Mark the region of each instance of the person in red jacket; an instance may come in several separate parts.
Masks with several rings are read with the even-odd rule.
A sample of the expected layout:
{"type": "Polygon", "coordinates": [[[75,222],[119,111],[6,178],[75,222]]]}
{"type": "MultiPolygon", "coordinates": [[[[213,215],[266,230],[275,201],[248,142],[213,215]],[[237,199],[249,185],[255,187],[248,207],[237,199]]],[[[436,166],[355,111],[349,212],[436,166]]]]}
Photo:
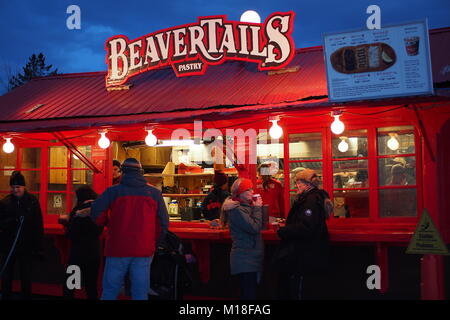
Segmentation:
{"type": "Polygon", "coordinates": [[[260,165],[258,172],[260,177],[256,183],[255,194],[260,194],[263,200],[263,204],[269,206],[268,211],[269,217],[284,218],[284,196],[283,187],[281,183],[277,180],[272,177],[277,171],[277,167],[276,163],[272,162],[268,162],[260,165]]]}
{"type": "MultiPolygon", "coordinates": [[[[142,174],[142,167],[138,160],[129,157],[122,164],[122,177],[120,183],[112,186],[105,190],[98,199],[93,202],[90,211],[90,217],[98,224],[106,224],[108,228],[105,250],[106,261],[103,279],[103,287],[102,300],[116,300],[123,285],[125,276],[129,271],[131,282],[131,292],[133,300],[147,300],[150,286],[150,266],[157,244],[163,240],[168,230],[169,218],[161,192],[156,188],[148,184],[142,174]]],[[[86,214],[79,211],[81,215],[86,214]]]]}

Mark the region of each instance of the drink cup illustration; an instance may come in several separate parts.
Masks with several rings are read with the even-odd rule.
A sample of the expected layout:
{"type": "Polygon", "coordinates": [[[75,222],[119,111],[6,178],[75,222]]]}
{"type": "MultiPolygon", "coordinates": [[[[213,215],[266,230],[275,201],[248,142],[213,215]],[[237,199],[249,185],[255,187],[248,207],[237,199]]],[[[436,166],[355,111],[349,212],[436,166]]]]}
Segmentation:
{"type": "Polygon", "coordinates": [[[406,37],[408,38],[404,38],[406,51],[408,55],[409,56],[413,56],[418,55],[419,51],[419,37],[406,37]]]}

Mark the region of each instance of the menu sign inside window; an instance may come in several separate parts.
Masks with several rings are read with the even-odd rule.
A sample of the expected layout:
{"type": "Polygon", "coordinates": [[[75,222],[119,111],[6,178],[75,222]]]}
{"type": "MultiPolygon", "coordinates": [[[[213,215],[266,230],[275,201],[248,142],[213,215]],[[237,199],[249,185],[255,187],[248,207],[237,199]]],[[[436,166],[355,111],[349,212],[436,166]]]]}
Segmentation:
{"type": "Polygon", "coordinates": [[[323,36],[329,100],[335,102],[405,96],[433,94],[433,86],[431,70],[427,20],[417,22],[386,27],[376,30],[365,30],[342,33],[328,33],[323,36]]]}

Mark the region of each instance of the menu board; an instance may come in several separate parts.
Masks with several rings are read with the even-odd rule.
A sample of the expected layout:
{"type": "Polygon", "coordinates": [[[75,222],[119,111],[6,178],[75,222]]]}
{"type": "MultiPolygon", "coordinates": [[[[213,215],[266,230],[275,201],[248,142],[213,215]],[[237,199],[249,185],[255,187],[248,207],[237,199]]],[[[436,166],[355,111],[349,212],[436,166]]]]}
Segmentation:
{"type": "Polygon", "coordinates": [[[328,95],[329,101],[338,102],[356,100],[376,99],[390,97],[433,94],[433,86],[431,70],[427,20],[410,23],[384,27],[377,30],[365,30],[335,33],[328,33],[323,35],[325,62],[327,75],[328,95]]]}

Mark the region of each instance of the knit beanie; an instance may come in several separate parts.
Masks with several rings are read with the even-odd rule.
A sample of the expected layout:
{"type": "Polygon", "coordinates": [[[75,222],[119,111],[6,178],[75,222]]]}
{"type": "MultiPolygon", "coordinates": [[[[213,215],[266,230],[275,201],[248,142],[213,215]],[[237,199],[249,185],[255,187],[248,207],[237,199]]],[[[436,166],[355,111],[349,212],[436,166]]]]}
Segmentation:
{"type": "Polygon", "coordinates": [[[222,171],[216,170],[214,176],[214,182],[219,188],[228,182],[228,178],[222,171]]]}
{"type": "Polygon", "coordinates": [[[83,203],[87,200],[94,200],[97,198],[97,194],[91,187],[87,185],[82,185],[84,186],[80,186],[76,191],[77,202],[81,204],[82,203],[83,203]]]}
{"type": "Polygon", "coordinates": [[[237,197],[244,192],[250,189],[253,189],[253,184],[251,180],[246,178],[238,178],[233,184],[232,189],[231,187],[233,197],[237,197]]]}
{"type": "Polygon", "coordinates": [[[317,181],[317,175],[315,171],[311,169],[307,168],[297,173],[296,172],[295,179],[297,182],[299,180],[308,185],[314,186],[318,187],[317,186],[314,182],[317,181]]]}
{"type": "Polygon", "coordinates": [[[140,163],[137,159],[133,158],[127,158],[122,164],[122,165],[121,169],[124,174],[129,173],[140,173],[142,169],[142,167],[140,163]]]}
{"type": "Polygon", "coordinates": [[[25,177],[19,172],[21,171],[13,171],[13,172],[10,178],[10,186],[17,185],[22,186],[26,186],[25,179],[25,177]]]}

